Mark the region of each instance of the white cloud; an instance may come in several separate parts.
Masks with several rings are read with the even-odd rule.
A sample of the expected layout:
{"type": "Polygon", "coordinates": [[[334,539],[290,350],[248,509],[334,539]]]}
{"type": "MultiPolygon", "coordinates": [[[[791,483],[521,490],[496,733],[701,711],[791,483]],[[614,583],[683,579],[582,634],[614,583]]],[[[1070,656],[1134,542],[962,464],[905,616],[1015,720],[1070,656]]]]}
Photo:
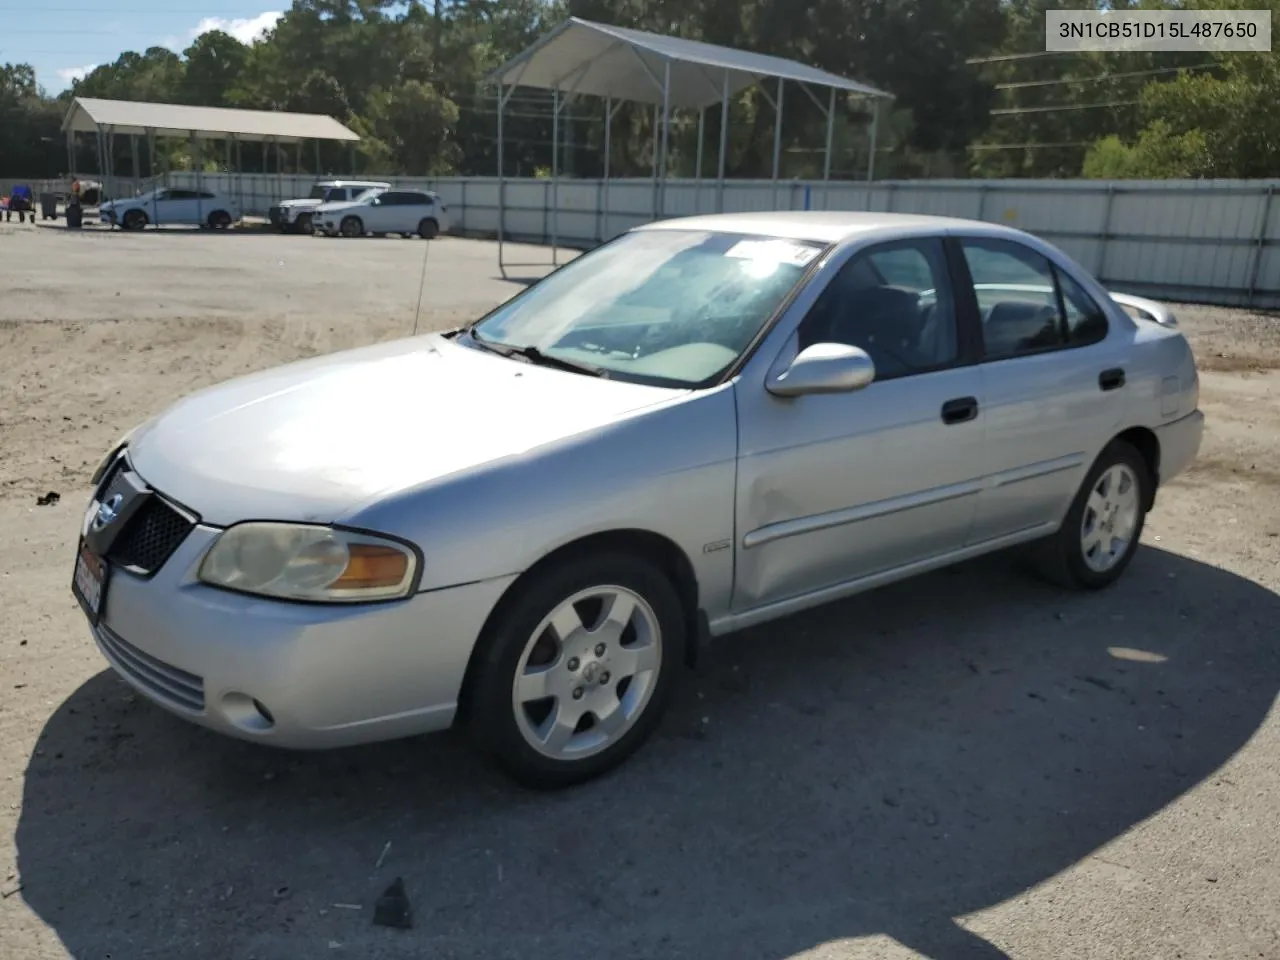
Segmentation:
{"type": "Polygon", "coordinates": [[[181,52],[200,35],[214,31],[220,31],[226,33],[245,44],[252,44],[262,39],[268,31],[272,29],[283,16],[283,11],[268,11],[251,18],[232,18],[210,17],[203,18],[197,26],[187,31],[186,36],[169,36],[164,39],[163,46],[174,51],[181,52]]]}
{"type": "Polygon", "coordinates": [[[64,84],[70,84],[75,81],[82,80],[98,66],[97,64],[89,64],[79,67],[64,68],[56,70],[56,75],[62,80],[64,84]]]}
{"type": "Polygon", "coordinates": [[[221,31],[230,35],[245,44],[252,44],[263,38],[266,33],[272,29],[283,16],[283,11],[268,11],[251,18],[229,18],[209,17],[202,19],[190,35],[192,39],[211,31],[221,31]]]}

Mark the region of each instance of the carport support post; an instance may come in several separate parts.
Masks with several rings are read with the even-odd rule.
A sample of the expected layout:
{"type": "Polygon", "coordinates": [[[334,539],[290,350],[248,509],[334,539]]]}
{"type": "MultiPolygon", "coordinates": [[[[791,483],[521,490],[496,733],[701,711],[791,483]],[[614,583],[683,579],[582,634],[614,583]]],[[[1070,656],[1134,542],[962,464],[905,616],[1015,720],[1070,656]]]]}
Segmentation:
{"type": "Polygon", "coordinates": [[[834,130],[837,94],[834,86],[830,91],[828,110],[823,180],[829,182],[832,166],[834,139],[834,130]]]}
{"type": "Polygon", "coordinates": [[[241,143],[236,135],[233,135],[232,140],[234,141],[237,194],[237,202],[240,208],[241,215],[243,216],[244,210],[243,187],[244,189],[244,173],[242,161],[242,156],[241,143]]]}
{"type": "Polygon", "coordinates": [[[131,172],[134,183],[135,194],[140,183],[140,163],[138,153],[137,136],[130,133],[129,138],[131,162],[131,172]]]}
{"type": "MultiPolygon", "coordinates": [[[[75,130],[69,129],[66,136],[67,154],[68,161],[67,174],[69,181],[76,179],[75,170],[76,161],[75,140],[75,130]]],[[[68,191],[70,188],[70,182],[68,182],[68,191]]]]}
{"type": "Polygon", "coordinates": [[[103,132],[101,127],[97,125],[95,134],[99,172],[99,176],[104,180],[103,188],[104,192],[106,188],[105,181],[105,166],[103,136],[103,132]]]}
{"type": "Polygon", "coordinates": [[[726,69],[724,75],[722,93],[722,111],[720,135],[717,193],[717,212],[723,213],[724,208],[724,197],[727,155],[727,142],[729,126],[729,73],[726,69]]]}
{"type": "Polygon", "coordinates": [[[611,134],[613,114],[612,97],[607,97],[605,103],[604,157],[601,212],[603,221],[601,229],[601,241],[608,238],[608,228],[610,193],[611,152],[611,134]]]}
{"type": "Polygon", "coordinates": [[[697,146],[696,152],[695,171],[694,178],[695,182],[700,182],[703,163],[703,151],[705,120],[705,108],[699,109],[698,123],[697,146]]]}
{"type": "Polygon", "coordinates": [[[660,150],[659,143],[660,105],[655,103],[653,114],[653,149],[652,172],[653,182],[652,186],[651,209],[653,219],[658,219],[658,190],[659,158],[660,150]]]}
{"type": "Polygon", "coordinates": [[[317,177],[322,174],[321,155],[321,143],[318,139],[313,141],[314,145],[315,171],[317,177]]]}
{"type": "Polygon", "coordinates": [[[557,265],[558,216],[559,212],[558,191],[559,167],[559,126],[561,103],[559,87],[555,87],[553,91],[552,169],[551,190],[551,236],[553,259],[553,266],[557,265]]]}
{"type": "Polygon", "coordinates": [[[774,206],[777,207],[777,183],[780,173],[781,145],[784,111],[784,80],[779,77],[777,91],[776,113],[775,124],[772,172],[773,188],[773,198],[774,206]]]}
{"type": "Polygon", "coordinates": [[[202,226],[204,222],[203,211],[203,162],[200,142],[195,131],[190,131],[190,137],[194,167],[196,172],[197,214],[197,223],[202,226]]]}
{"type": "Polygon", "coordinates": [[[659,216],[665,216],[666,210],[666,184],[668,165],[669,137],[670,129],[670,84],[671,76],[670,60],[666,60],[664,68],[662,120],[661,157],[659,187],[659,216]]]}
{"type": "Polygon", "coordinates": [[[873,111],[870,135],[870,144],[867,173],[867,181],[871,183],[874,179],[875,167],[875,157],[877,146],[879,119],[880,108],[879,99],[873,99],[873,111]]]}
{"type": "Polygon", "coordinates": [[[498,200],[498,218],[497,227],[498,255],[500,271],[505,279],[506,274],[503,262],[503,255],[505,208],[504,134],[504,124],[503,120],[505,104],[505,91],[501,79],[498,84],[497,97],[497,117],[498,133],[497,156],[498,200]]]}

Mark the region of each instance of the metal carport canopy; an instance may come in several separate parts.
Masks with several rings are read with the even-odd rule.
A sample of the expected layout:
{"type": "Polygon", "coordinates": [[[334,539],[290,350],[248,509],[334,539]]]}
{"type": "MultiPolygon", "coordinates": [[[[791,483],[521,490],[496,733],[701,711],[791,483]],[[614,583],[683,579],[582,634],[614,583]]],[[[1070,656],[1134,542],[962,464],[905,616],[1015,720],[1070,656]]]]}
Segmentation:
{"type": "Polygon", "coordinates": [[[360,137],[335,119],[326,115],[222,108],[87,98],[75,98],[63,121],[62,130],[66,133],[99,133],[108,128],[112,134],[207,139],[234,139],[253,142],[292,143],[313,140],[358,142],[360,137]]]}
{"type": "Polygon", "coordinates": [[[506,86],[522,86],[556,90],[572,95],[586,95],[660,105],[664,102],[663,79],[669,67],[670,79],[667,102],[670,107],[701,109],[720,103],[726,92],[731,96],[766,79],[788,80],[876,99],[892,99],[891,95],[868,85],[791,60],[689,40],[571,18],[491,75],[491,80],[506,86]]]}
{"type": "Polygon", "coordinates": [[[582,95],[605,99],[604,202],[607,218],[612,119],[618,102],[629,101],[654,105],[654,219],[665,210],[671,110],[685,108],[699,111],[696,180],[701,176],[705,109],[718,103],[721,109],[717,208],[723,209],[731,96],[757,84],[775,112],[772,178],[776,184],[780,175],[785,84],[788,80],[799,86],[825,116],[827,125],[823,179],[830,180],[838,94],[854,96],[873,101],[867,179],[873,179],[880,101],[893,96],[869,85],[783,58],[584,20],[573,16],[486,78],[497,86],[497,159],[499,187],[498,255],[500,271],[507,276],[504,255],[505,211],[504,114],[507,101],[519,86],[553,91],[552,170],[552,265],[557,265],[560,114],[565,104],[582,95]],[[825,87],[830,95],[824,105],[809,87],[825,87]],[[773,79],[777,85],[772,96],[762,84],[773,79]]]}

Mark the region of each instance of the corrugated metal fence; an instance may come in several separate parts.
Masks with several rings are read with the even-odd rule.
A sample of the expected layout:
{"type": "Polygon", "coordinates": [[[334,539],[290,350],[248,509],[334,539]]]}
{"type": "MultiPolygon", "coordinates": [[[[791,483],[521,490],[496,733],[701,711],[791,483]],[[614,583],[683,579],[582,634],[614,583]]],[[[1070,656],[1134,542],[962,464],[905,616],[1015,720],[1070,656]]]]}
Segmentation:
{"type": "MultiPolygon", "coordinates": [[[[652,180],[527,180],[507,180],[505,232],[508,239],[586,249],[650,219],[702,213],[780,209],[869,210],[946,215],[1008,224],[1037,234],[1061,247],[1112,288],[1187,301],[1280,308],[1280,203],[1273,202],[1280,181],[1137,181],[991,180],[842,182],[822,183],[754,181],[669,181],[659,204],[652,180]]],[[[498,225],[498,181],[494,178],[398,179],[396,185],[436,190],[449,206],[452,231],[477,236],[495,236],[498,225]]],[[[307,195],[314,176],[206,174],[205,186],[237,196],[245,213],[262,215],[274,201],[307,195]]],[[[170,181],[173,186],[195,186],[194,173],[173,173],[170,181]]]]}

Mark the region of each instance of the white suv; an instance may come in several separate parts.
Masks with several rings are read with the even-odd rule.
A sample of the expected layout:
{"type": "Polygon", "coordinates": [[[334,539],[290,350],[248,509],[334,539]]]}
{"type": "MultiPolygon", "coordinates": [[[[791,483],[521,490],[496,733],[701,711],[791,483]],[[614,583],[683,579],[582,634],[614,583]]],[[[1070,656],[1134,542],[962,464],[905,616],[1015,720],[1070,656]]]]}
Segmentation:
{"type": "Polygon", "coordinates": [[[314,224],[317,229],[330,236],[359,237],[369,235],[379,236],[394,233],[409,237],[417,235],[430,240],[446,229],[445,215],[448,208],[435,193],[418,190],[389,189],[368,192],[353,201],[344,203],[325,203],[318,208],[314,215],[314,224]]]}
{"type": "Polygon", "coordinates": [[[102,222],[129,230],[140,230],[151,224],[156,226],[183,225],[225,229],[241,219],[241,212],[238,204],[234,198],[208,190],[161,188],[134,197],[109,200],[99,205],[99,217],[102,222]]]}
{"type": "Polygon", "coordinates": [[[269,221],[282,232],[310,233],[313,229],[313,216],[317,208],[328,202],[344,202],[353,200],[369,190],[385,190],[390,188],[390,183],[380,181],[326,180],[315,183],[306,198],[288,200],[268,208],[269,221]]]}

